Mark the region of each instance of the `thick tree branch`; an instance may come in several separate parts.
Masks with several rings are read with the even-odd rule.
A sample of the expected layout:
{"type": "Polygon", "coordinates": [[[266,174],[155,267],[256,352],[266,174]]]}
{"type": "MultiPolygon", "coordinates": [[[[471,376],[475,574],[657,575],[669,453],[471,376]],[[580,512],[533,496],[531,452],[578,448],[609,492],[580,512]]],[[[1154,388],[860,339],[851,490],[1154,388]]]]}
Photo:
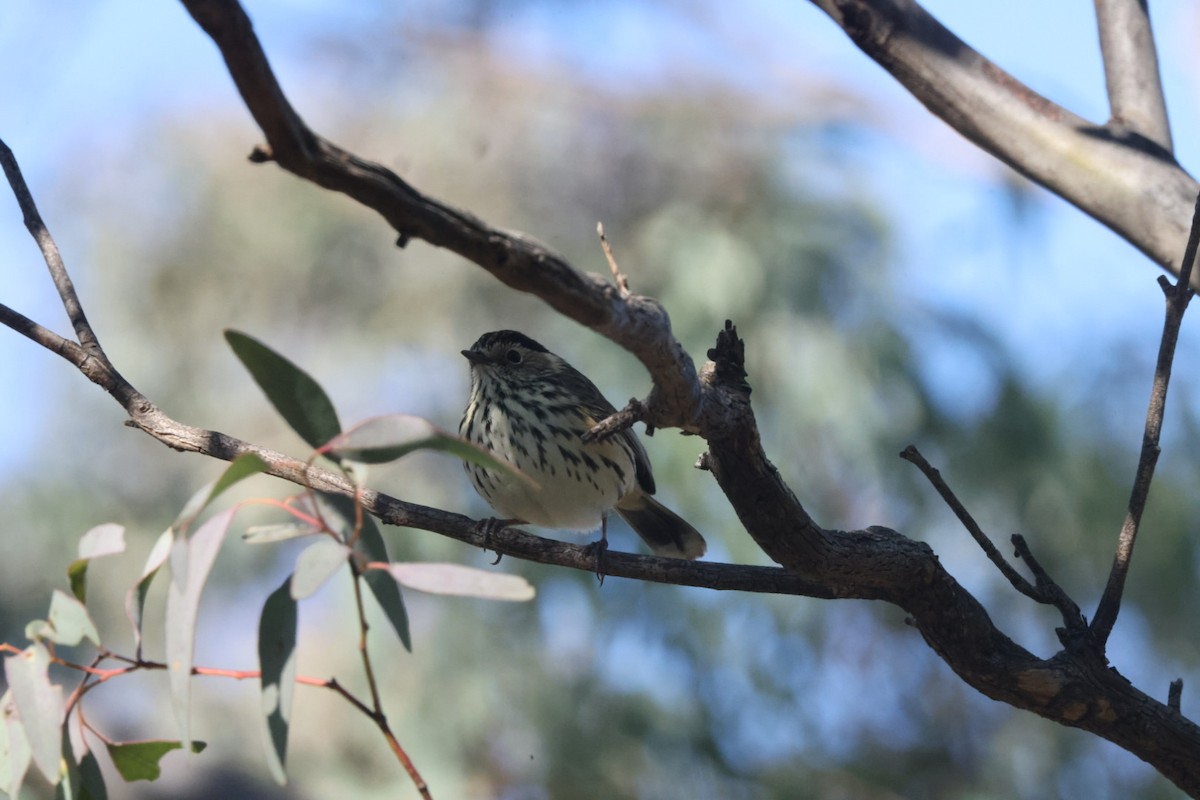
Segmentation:
{"type": "MultiPolygon", "coordinates": [[[[1133,687],[1092,647],[1070,647],[1048,659],[1041,660],[1016,644],[995,627],[981,604],[955,581],[928,546],[882,526],[849,532],[821,529],[806,512],[763,453],[749,404],[731,399],[746,395],[738,380],[728,391],[731,409],[743,416],[741,424],[731,424],[724,435],[712,437],[702,465],[712,471],[748,531],[765,551],[786,568],[810,580],[824,584],[831,595],[884,600],[908,611],[925,640],[965,682],[989,697],[1067,725],[1088,730],[1143,758],[1192,796],[1200,796],[1200,765],[1194,757],[1200,744],[1200,728],[1165,705],[1133,687]]],[[[740,356],[730,340],[737,334],[727,329],[710,355],[716,360],[733,359],[731,365],[705,365],[705,375],[737,375],[741,370],[740,356]]],[[[1080,638],[1067,635],[1065,641],[1074,644],[1080,638]]]]}
{"type": "MultiPolygon", "coordinates": [[[[1138,131],[1094,124],[1042,97],[964,43],[913,0],[811,0],[828,14],[866,54],[876,61],[935,114],[977,145],[1112,229],[1169,272],[1177,270],[1182,258],[1192,203],[1200,186],[1161,146],[1138,131]]],[[[1195,275],[1192,286],[1200,288],[1200,275],[1195,275]]]]}
{"type": "Polygon", "coordinates": [[[1118,614],[1135,543],[1160,451],[1159,445],[1172,367],[1182,319],[1193,293],[1189,286],[1200,244],[1200,194],[1195,203],[1192,226],[1181,265],[1179,281],[1173,285],[1164,277],[1159,277],[1166,301],[1166,311],[1144,430],[1141,451],[1126,514],[1118,539],[1116,551],[1108,580],[1091,625],[1094,638],[1101,648],[1107,640],[1118,614]]]}
{"type": "Polygon", "coordinates": [[[1161,84],[1158,57],[1150,22],[1147,0],[1095,0],[1100,42],[1112,118],[1109,126],[1120,127],[1143,136],[1167,152],[1174,152],[1163,89],[1161,84]]]}

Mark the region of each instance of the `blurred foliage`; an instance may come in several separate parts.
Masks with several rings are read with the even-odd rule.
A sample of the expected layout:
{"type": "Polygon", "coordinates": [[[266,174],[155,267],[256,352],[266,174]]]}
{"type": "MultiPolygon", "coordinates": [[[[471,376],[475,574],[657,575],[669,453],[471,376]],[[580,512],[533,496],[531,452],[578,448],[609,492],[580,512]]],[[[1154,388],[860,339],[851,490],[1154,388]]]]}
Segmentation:
{"type": "MultiPolygon", "coordinates": [[[[356,26],[314,34],[303,59],[286,60],[285,87],[308,122],[343,147],[392,166],[425,192],[547,242],[582,268],[605,272],[594,224],[601,219],[635,291],[661,298],[683,343],[700,359],[727,316],[746,339],[750,383],[769,454],[821,523],[846,529],[880,523],[927,542],[1013,637],[1044,656],[1055,651],[1054,616],[1009,590],[915,471],[894,456],[916,442],[999,542],[1020,530],[1049,569],[1086,608],[1099,596],[1133,466],[1132,444],[1111,436],[1101,407],[1065,407],[1054,392],[1033,391],[986,327],[921,302],[900,303],[889,224],[860,187],[846,151],[855,126],[699,79],[617,90],[584,72],[532,70],[485,35],[500,7],[475,2],[420,25],[375,10],[356,26]],[[929,342],[952,343],[959,382],[931,378],[929,342]]],[[[595,578],[504,560],[540,587],[530,607],[420,597],[411,603],[415,654],[405,654],[380,617],[373,628],[392,725],[439,798],[994,798],[1175,796],[1170,786],[1134,758],[1095,738],[993,703],[964,686],[889,606],[695,591],[595,578]]],[[[245,156],[259,136],[229,95],[222,106],[159,112],[108,151],[67,153],[57,196],[80,243],[69,258],[95,327],[124,375],[175,417],[303,456],[305,448],[278,420],[221,340],[230,326],[267,340],[322,382],[347,425],[370,415],[409,411],[454,429],[467,391],[467,371],[457,352],[486,330],[516,326],[584,368],[617,405],[649,388],[638,364],[610,344],[453,256],[415,241],[402,251],[375,215],[245,156]]],[[[120,603],[151,543],[189,494],[222,466],[174,453],[119,425],[119,410],[80,377],[55,384],[34,469],[5,477],[0,489],[9,535],[22,541],[23,558],[0,560],[0,629],[11,642],[57,584],[79,533],[108,519],[128,526],[132,554],[93,570],[89,601],[100,624],[122,625],[120,603]],[[105,462],[70,457],[82,442],[105,462]]],[[[1195,466],[1164,460],[1113,649],[1114,664],[1152,695],[1200,664],[1188,610],[1197,604],[1195,466]]],[[[416,796],[374,730],[333,697],[302,687],[297,694],[287,797],[416,796]]],[[[188,768],[167,768],[161,783],[114,788],[121,797],[271,797],[257,743],[255,689],[212,680],[198,683],[195,734],[212,746],[188,768]]],[[[263,600],[289,570],[295,548],[252,548],[228,542],[202,610],[197,663],[244,668],[253,661],[255,621],[263,600]]],[[[763,562],[708,476],[690,468],[702,444],[663,430],[647,441],[663,498],[706,533],[715,559],[763,562]]],[[[348,586],[329,587],[301,606],[300,673],[350,679],[358,670],[348,586]]],[[[405,499],[485,515],[454,460],[425,454],[371,472],[368,483],[405,499]]],[[[142,735],[169,734],[165,685],[144,682],[98,690],[92,723],[142,735]]],[[[385,530],[395,558],[487,563],[488,556],[422,531],[385,530]]],[[[257,478],[253,493],[283,495],[291,488],[257,478]]],[[[1180,451],[1199,440],[1193,421],[1180,451]]],[[[617,530],[614,547],[636,545],[617,530]]]]}

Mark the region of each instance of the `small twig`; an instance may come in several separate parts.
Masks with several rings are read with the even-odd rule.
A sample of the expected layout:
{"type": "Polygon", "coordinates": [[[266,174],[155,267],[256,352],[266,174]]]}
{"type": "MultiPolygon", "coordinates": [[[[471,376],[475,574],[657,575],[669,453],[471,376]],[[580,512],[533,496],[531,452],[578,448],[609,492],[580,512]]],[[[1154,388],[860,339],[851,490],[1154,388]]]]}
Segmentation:
{"type": "Polygon", "coordinates": [[[611,247],[605,235],[602,222],[597,222],[597,233],[603,250],[609,265],[613,278],[615,284],[621,297],[626,298],[630,295],[630,291],[627,278],[620,270],[616,261],[611,247]]]}
{"type": "Polygon", "coordinates": [[[1016,590],[1038,602],[1046,602],[1044,595],[1012,566],[1007,561],[948,486],[937,469],[932,466],[914,446],[909,445],[900,454],[901,458],[914,464],[925,476],[987,556],[996,566],[1016,590]]]}
{"type": "Polygon", "coordinates": [[[1181,712],[1181,700],[1183,685],[1182,677],[1174,680],[1169,684],[1168,701],[1167,703],[1168,707],[1177,712],[1181,712]]]}
{"type": "MultiPolygon", "coordinates": [[[[627,429],[637,422],[645,420],[645,405],[636,398],[631,398],[625,408],[616,412],[602,420],[581,436],[584,443],[602,441],[627,429]]],[[[646,432],[651,433],[649,426],[646,432]]]]}
{"type": "Polygon", "coordinates": [[[1117,617],[1137,535],[1160,451],[1159,444],[1172,366],[1182,319],[1192,295],[1190,280],[1200,243],[1200,197],[1198,195],[1189,237],[1178,280],[1173,284],[1163,275],[1159,281],[1166,298],[1166,312],[1146,418],[1141,451],[1126,515],[1121,528],[1109,578],[1091,624],[1092,633],[1097,646],[1103,650],[1117,617]]]}
{"type": "Polygon", "coordinates": [[[1015,533],[1011,538],[1017,557],[1025,561],[1034,577],[1039,602],[1055,606],[1060,612],[1067,630],[1078,639],[1078,635],[1086,631],[1087,624],[1078,606],[1061,587],[1057,582],[1052,579],[1031,551],[1024,537],[1015,533]]]}
{"type": "MultiPolygon", "coordinates": [[[[84,673],[86,678],[72,693],[66,705],[67,715],[90,690],[116,677],[144,670],[159,671],[169,669],[165,663],[122,656],[102,648],[89,666],[68,661],[52,653],[51,660],[60,666],[84,673]],[[123,662],[124,666],[104,669],[98,665],[105,660],[117,660],[123,662]]],[[[373,721],[383,735],[389,746],[414,783],[421,796],[427,800],[432,800],[428,786],[393,733],[379,705],[373,679],[371,679],[374,709],[340,684],[336,678],[323,679],[306,676],[296,676],[294,680],[298,684],[328,689],[338,694],[357,710],[373,721]]],[[[191,671],[192,676],[221,677],[240,681],[261,678],[261,671],[194,666],[191,671]]],[[[20,649],[8,643],[0,643],[0,652],[21,653],[20,649]]],[[[105,738],[88,725],[89,729],[98,736],[105,738]]],[[[83,718],[81,705],[78,711],[81,722],[83,718]]]]}

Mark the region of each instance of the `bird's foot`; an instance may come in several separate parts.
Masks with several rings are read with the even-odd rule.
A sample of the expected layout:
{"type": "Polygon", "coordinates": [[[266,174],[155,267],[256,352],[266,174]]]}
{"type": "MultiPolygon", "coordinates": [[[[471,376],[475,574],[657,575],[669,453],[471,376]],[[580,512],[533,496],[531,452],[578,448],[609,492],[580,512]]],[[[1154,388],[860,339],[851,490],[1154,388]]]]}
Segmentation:
{"type": "Polygon", "coordinates": [[[492,565],[499,564],[503,554],[492,545],[491,540],[501,530],[512,525],[524,524],[523,520],[515,518],[501,518],[489,517],[476,522],[476,530],[483,540],[481,548],[485,550],[491,550],[496,553],[496,558],[492,565]]]}

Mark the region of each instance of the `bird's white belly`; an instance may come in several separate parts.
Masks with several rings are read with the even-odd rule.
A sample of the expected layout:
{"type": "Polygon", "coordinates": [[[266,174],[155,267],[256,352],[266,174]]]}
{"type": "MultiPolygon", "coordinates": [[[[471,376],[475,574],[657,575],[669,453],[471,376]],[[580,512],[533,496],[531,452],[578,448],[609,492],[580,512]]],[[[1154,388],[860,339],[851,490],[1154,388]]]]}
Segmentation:
{"type": "Polygon", "coordinates": [[[538,438],[530,433],[530,425],[539,425],[538,421],[517,416],[511,423],[505,415],[491,414],[490,449],[483,444],[482,425],[477,424],[472,439],[500,459],[513,464],[536,483],[536,487],[513,475],[483,468],[475,464],[467,464],[467,470],[477,489],[501,517],[519,519],[532,524],[573,531],[592,531],[600,526],[603,515],[633,488],[636,478],[633,457],[616,439],[581,446],[576,433],[573,440],[560,435],[538,438]]]}

